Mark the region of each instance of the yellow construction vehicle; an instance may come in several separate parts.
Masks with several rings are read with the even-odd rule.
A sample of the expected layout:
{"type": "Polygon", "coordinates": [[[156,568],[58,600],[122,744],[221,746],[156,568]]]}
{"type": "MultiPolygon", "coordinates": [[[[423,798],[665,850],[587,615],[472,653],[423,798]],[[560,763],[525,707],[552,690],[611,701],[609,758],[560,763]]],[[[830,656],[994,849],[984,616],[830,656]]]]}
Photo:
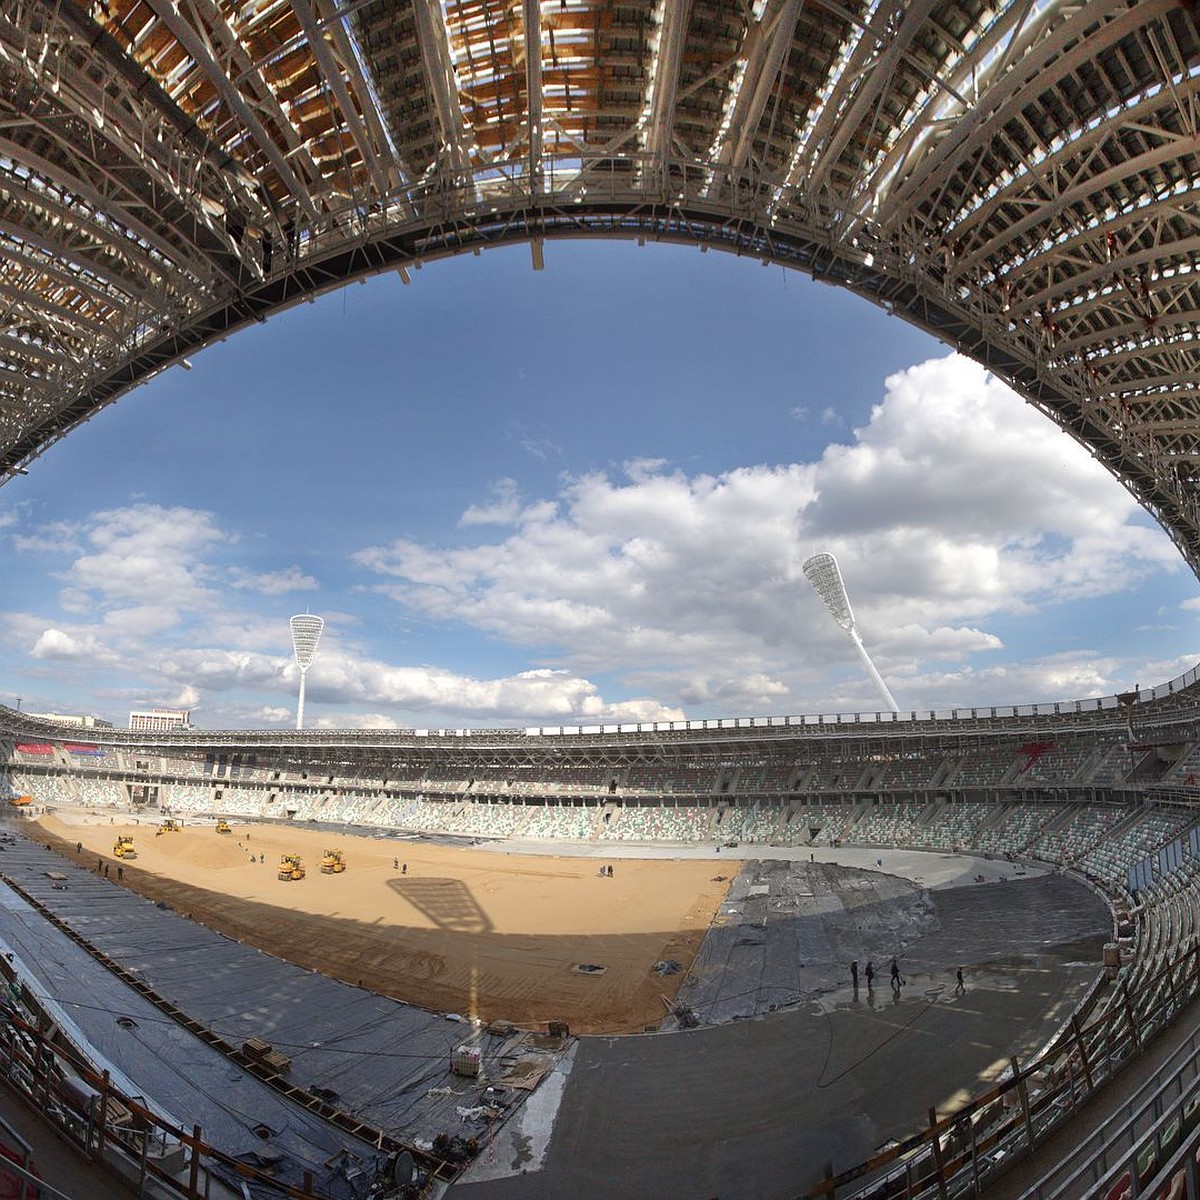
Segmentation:
{"type": "Polygon", "coordinates": [[[347,870],[343,852],[336,849],[326,849],[320,865],[320,872],[327,874],[341,873],[347,870]]]}
{"type": "Polygon", "coordinates": [[[232,828],[226,820],[222,818],[217,821],[216,828],[216,832],[219,834],[232,834],[232,828]]]}
{"type": "Polygon", "coordinates": [[[128,860],[135,859],[137,855],[131,836],[124,836],[118,835],[113,848],[113,853],[116,857],[128,860]]]}
{"type": "Polygon", "coordinates": [[[167,819],[160,824],[156,831],[156,836],[160,836],[167,833],[171,833],[180,831],[181,827],[177,822],[172,819],[167,819]]]}
{"type": "Polygon", "coordinates": [[[281,881],[299,880],[305,878],[305,869],[300,855],[285,855],[281,855],[278,877],[281,881]]]}
{"type": "Polygon", "coordinates": [[[32,797],[26,794],[24,795],[17,795],[10,797],[9,803],[14,807],[22,807],[32,805],[32,797]]]}

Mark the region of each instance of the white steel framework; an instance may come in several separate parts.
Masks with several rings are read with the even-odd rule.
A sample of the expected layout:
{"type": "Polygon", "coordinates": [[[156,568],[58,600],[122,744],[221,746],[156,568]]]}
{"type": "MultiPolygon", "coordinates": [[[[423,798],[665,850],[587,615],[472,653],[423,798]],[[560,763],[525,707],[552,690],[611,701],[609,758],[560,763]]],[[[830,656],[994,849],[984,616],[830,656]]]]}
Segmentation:
{"type": "Polygon", "coordinates": [[[899,713],[899,708],[864,645],[858,630],[839,565],[832,554],[820,553],[803,562],[802,571],[836,623],[847,635],[856,649],[873,683],[883,699],[888,712],[899,713]]]}
{"type": "Polygon", "coordinates": [[[0,482],[23,470],[48,446],[126,391],[230,331],[353,278],[505,242],[530,240],[536,266],[553,236],[632,237],[698,243],[797,268],[861,294],[983,363],[1099,456],[1168,531],[1193,569],[1200,569],[1200,204],[1200,32],[1193,0],[293,0],[0,0],[0,482]]]}
{"type": "Polygon", "coordinates": [[[296,726],[297,730],[303,730],[304,709],[307,672],[311,667],[315,658],[325,621],[319,616],[307,613],[292,616],[290,620],[290,629],[295,661],[300,673],[296,726]]]}

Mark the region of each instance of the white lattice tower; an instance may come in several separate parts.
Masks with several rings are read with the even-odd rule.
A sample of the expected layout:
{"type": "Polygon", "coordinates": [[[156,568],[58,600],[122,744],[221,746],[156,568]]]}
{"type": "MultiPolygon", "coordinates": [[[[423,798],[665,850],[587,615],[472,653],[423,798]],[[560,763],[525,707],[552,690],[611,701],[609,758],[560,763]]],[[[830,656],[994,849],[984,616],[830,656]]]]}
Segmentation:
{"type": "Polygon", "coordinates": [[[296,727],[298,731],[303,728],[306,676],[315,658],[325,620],[319,616],[306,613],[292,616],[290,620],[291,636],[295,660],[300,672],[300,679],[296,727]]]}
{"type": "Polygon", "coordinates": [[[804,574],[837,624],[845,631],[858,651],[870,677],[882,696],[888,709],[893,712],[898,712],[898,706],[871,659],[857,631],[853,613],[837,560],[832,554],[820,553],[809,558],[802,566],[804,574]]]}

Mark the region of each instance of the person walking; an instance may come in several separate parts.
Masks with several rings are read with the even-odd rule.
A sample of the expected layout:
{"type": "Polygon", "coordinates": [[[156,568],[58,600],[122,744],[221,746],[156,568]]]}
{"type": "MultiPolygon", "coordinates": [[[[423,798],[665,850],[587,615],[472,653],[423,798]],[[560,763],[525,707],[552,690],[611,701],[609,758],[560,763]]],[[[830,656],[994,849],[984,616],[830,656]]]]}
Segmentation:
{"type": "Polygon", "coordinates": [[[857,993],[859,986],[859,973],[857,959],[851,962],[850,970],[853,988],[857,993]]]}
{"type": "Polygon", "coordinates": [[[894,990],[898,991],[901,987],[902,981],[897,959],[893,957],[890,965],[891,985],[894,990]]]}
{"type": "Polygon", "coordinates": [[[868,961],[865,970],[865,975],[868,991],[873,990],[874,969],[872,961],[868,961]]]}
{"type": "Polygon", "coordinates": [[[956,981],[955,994],[965,994],[965,988],[963,971],[960,965],[956,971],[956,981]]]}

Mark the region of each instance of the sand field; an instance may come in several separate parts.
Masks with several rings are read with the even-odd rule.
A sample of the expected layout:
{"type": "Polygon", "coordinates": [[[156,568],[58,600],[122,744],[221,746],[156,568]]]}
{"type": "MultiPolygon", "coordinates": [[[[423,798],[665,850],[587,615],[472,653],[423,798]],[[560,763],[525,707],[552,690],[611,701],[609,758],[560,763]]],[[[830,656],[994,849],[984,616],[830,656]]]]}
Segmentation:
{"type": "Polygon", "coordinates": [[[639,1030],[660,1022],[729,887],[713,877],[730,867],[699,859],[613,860],[613,878],[601,877],[596,859],[506,854],[359,836],[336,836],[309,828],[234,822],[232,834],[217,834],[212,820],[156,837],[156,820],[60,811],[31,825],[28,832],[91,870],[108,865],[110,879],[128,886],[230,936],[306,967],[433,1010],[529,1025],[565,1019],[576,1032],[613,1033],[639,1030]],[[284,882],[276,878],[281,854],[301,854],[307,873],[303,880],[284,882]],[[318,872],[326,847],[343,850],[348,870],[334,876],[318,872]],[[111,853],[118,835],[133,836],[138,859],[122,862],[111,853]],[[682,964],[681,972],[662,976],[653,965],[668,959],[682,964]]]}

